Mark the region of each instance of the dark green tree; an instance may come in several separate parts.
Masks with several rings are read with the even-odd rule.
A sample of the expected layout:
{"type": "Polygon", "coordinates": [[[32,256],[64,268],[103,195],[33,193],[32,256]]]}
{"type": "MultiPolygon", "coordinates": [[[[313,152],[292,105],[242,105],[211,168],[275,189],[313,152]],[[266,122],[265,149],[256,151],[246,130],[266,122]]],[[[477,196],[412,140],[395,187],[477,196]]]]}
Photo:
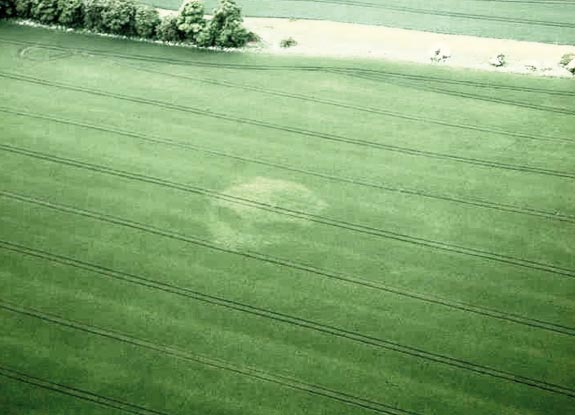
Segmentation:
{"type": "Polygon", "coordinates": [[[11,17],[15,16],[16,12],[15,5],[15,1],[13,0],[0,0],[0,19],[5,18],[11,17]]]}
{"type": "Polygon", "coordinates": [[[205,12],[203,3],[199,0],[188,0],[180,10],[177,20],[178,28],[183,35],[186,41],[194,44],[197,43],[198,37],[205,27],[206,23],[204,16],[205,12]]]}
{"type": "Polygon", "coordinates": [[[58,22],[65,26],[72,27],[76,28],[83,27],[84,23],[84,0],[59,0],[59,15],[58,22]]]}
{"type": "Polygon", "coordinates": [[[234,0],[221,0],[218,8],[214,10],[213,17],[198,38],[198,44],[202,46],[214,46],[224,48],[242,47],[250,40],[251,36],[249,32],[243,27],[243,20],[240,7],[236,4],[234,0]]]}
{"type": "Polygon", "coordinates": [[[158,27],[161,21],[157,10],[151,7],[144,5],[137,5],[135,15],[135,32],[138,37],[151,39],[156,37],[158,27]]]}
{"type": "Polygon", "coordinates": [[[107,7],[108,0],[84,0],[84,28],[90,30],[100,32],[106,31],[105,30],[103,19],[103,13],[107,7]]]}
{"type": "Polygon", "coordinates": [[[135,35],[135,22],[136,4],[134,0],[107,0],[104,8],[102,11],[102,23],[104,32],[118,35],[129,36],[135,35]]]}
{"type": "Polygon", "coordinates": [[[58,23],[59,13],[58,0],[37,0],[33,2],[31,10],[31,17],[41,23],[46,24],[53,24],[58,23]]]}
{"type": "Polygon", "coordinates": [[[183,33],[179,30],[178,25],[178,16],[169,15],[162,18],[160,23],[157,29],[157,38],[165,42],[181,42],[184,38],[183,33]]]}
{"type": "Polygon", "coordinates": [[[15,3],[16,16],[22,18],[27,19],[31,18],[31,14],[32,6],[35,2],[32,0],[16,0],[15,3]]]}

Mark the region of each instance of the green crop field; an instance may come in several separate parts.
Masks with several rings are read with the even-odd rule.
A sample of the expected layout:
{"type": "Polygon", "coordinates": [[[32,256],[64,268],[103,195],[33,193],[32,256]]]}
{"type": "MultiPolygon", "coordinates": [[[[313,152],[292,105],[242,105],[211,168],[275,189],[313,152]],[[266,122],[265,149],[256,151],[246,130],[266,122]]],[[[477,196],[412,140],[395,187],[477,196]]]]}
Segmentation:
{"type": "Polygon", "coordinates": [[[155,7],[173,10],[175,10],[179,9],[183,2],[183,0],[138,0],[140,4],[141,3],[148,4],[155,7]]]}
{"type": "Polygon", "coordinates": [[[177,415],[370,415],[568,415],[575,406],[575,92],[573,81],[457,70],[432,66],[211,52],[24,27],[2,22],[0,32],[0,413],[8,415],[104,414],[177,415]]]}
{"type": "MultiPolygon", "coordinates": [[[[258,17],[274,17],[330,20],[344,22],[386,26],[443,33],[555,43],[571,45],[575,43],[575,2],[558,0],[401,0],[238,0],[247,16],[258,17]]],[[[178,9],[182,0],[139,0],[148,4],[169,9],[178,9]]],[[[219,0],[205,0],[206,8],[209,12],[216,6],[219,0]]]]}

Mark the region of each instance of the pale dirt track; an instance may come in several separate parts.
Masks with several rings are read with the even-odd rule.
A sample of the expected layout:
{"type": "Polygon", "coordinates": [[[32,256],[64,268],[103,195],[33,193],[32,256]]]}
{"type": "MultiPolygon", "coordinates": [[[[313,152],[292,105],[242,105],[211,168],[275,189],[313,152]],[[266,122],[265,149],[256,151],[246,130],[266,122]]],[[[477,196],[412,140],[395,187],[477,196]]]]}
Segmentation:
{"type": "MultiPolygon", "coordinates": [[[[575,52],[575,45],[555,45],[543,43],[442,34],[385,27],[314,20],[304,20],[277,18],[245,18],[245,26],[262,38],[260,44],[247,49],[255,52],[279,55],[311,56],[341,58],[382,59],[407,62],[430,63],[430,51],[437,45],[447,46],[453,56],[444,63],[437,64],[467,68],[503,72],[526,73],[545,76],[571,76],[569,72],[559,67],[558,62],[564,53],[575,52]],[[490,65],[488,60],[500,53],[505,54],[508,62],[505,67],[497,68],[490,65]],[[282,49],[279,45],[281,40],[291,37],[299,43],[294,47],[282,49]],[[537,71],[528,70],[525,65],[537,66],[537,71]]],[[[161,14],[175,13],[172,11],[161,10],[161,14]]]]}

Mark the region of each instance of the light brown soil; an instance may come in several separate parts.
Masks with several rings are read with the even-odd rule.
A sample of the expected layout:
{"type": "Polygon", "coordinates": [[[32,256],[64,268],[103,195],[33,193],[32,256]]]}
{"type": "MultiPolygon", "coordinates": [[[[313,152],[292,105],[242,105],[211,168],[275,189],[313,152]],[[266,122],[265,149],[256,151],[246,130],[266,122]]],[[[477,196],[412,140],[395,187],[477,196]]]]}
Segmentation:
{"type": "Polygon", "coordinates": [[[547,44],[543,43],[442,34],[385,27],[314,20],[305,20],[274,18],[245,18],[245,26],[262,38],[260,45],[247,49],[253,51],[281,55],[294,55],[327,57],[384,59],[409,62],[430,63],[431,52],[438,44],[447,47],[451,52],[452,57],[440,65],[504,72],[527,73],[546,76],[572,76],[569,72],[557,65],[561,56],[568,52],[575,52],[575,46],[547,44]],[[490,59],[501,53],[505,55],[507,63],[504,67],[497,68],[489,64],[490,59]],[[280,41],[291,37],[297,41],[297,45],[289,48],[280,48],[280,41]],[[528,69],[527,65],[537,69],[528,69]]]}
{"type": "Polygon", "coordinates": [[[535,73],[559,76],[563,75],[570,76],[568,72],[558,67],[558,63],[562,55],[570,51],[575,51],[575,47],[540,43],[442,34],[377,26],[341,23],[325,21],[279,19],[272,18],[245,18],[245,26],[260,36],[263,44],[261,51],[270,53],[329,57],[386,59],[411,62],[429,63],[432,49],[438,45],[446,46],[453,56],[441,64],[462,67],[489,70],[519,72],[530,72],[525,65],[531,65],[539,68],[535,73]],[[508,64],[502,68],[495,68],[489,64],[489,60],[501,52],[506,56],[508,64]],[[298,42],[297,46],[290,48],[280,48],[280,41],[290,37],[298,42]]]}

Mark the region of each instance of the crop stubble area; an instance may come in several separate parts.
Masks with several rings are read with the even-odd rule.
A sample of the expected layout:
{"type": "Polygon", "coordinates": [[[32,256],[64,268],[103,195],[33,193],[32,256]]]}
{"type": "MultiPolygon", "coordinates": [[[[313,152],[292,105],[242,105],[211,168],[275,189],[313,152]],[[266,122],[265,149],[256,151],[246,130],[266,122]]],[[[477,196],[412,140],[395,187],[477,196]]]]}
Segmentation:
{"type": "Polygon", "coordinates": [[[574,88],[571,80],[544,79],[385,63],[205,52],[21,27],[5,23],[0,26],[0,293],[0,407],[12,414],[360,414],[569,414],[575,404],[575,301],[574,88]]]}

